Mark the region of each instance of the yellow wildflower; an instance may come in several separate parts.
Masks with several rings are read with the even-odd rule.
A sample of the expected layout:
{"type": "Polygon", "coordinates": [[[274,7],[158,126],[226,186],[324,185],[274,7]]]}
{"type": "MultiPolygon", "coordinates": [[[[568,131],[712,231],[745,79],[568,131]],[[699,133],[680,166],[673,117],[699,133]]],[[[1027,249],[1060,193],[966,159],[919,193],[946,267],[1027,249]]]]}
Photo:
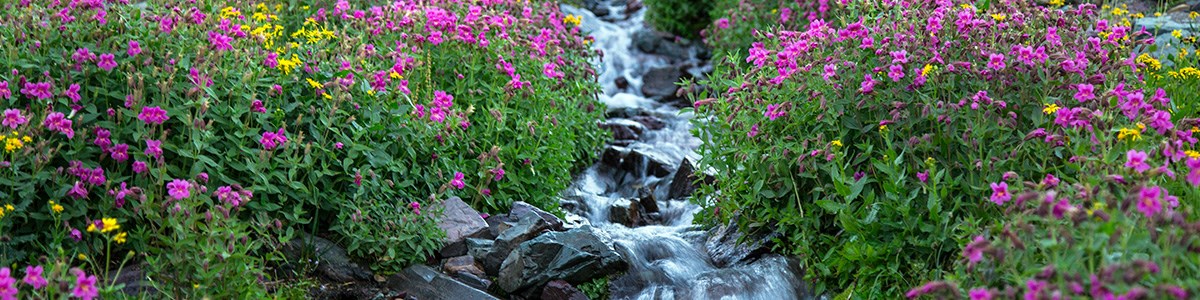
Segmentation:
{"type": "Polygon", "coordinates": [[[1142,64],[1146,65],[1147,67],[1156,71],[1161,69],[1161,62],[1158,60],[1152,57],[1147,53],[1143,53],[1136,58],[1136,62],[1142,64]]]}
{"type": "Polygon", "coordinates": [[[19,139],[14,136],[9,138],[5,139],[5,147],[4,145],[5,152],[11,153],[24,147],[24,143],[19,139]]]}
{"type": "Polygon", "coordinates": [[[120,228],[120,226],[115,218],[103,218],[102,221],[103,227],[101,230],[102,233],[107,233],[116,230],[120,228]]]}
{"type": "Polygon", "coordinates": [[[15,210],[15,207],[11,204],[6,204],[4,208],[9,212],[11,212],[15,210]]]}
{"type": "Polygon", "coordinates": [[[32,138],[29,136],[24,136],[23,138],[22,136],[22,141],[26,143],[30,143],[32,142],[32,138]]]}
{"type": "Polygon", "coordinates": [[[1125,14],[1128,12],[1120,8],[1113,8],[1111,12],[1112,14],[1116,16],[1120,16],[1125,14]]]}
{"type": "Polygon", "coordinates": [[[220,17],[224,19],[232,19],[241,16],[241,12],[236,9],[237,8],[231,7],[226,7],[221,9],[220,13],[220,17]]]}
{"type": "Polygon", "coordinates": [[[966,9],[974,9],[974,7],[970,4],[966,4],[965,2],[964,4],[960,4],[960,8],[965,10],[966,9]]]}
{"type": "Polygon", "coordinates": [[[127,234],[126,232],[121,232],[112,237],[112,241],[113,241],[119,244],[122,244],[126,242],[127,234]]]}
{"type": "Polygon", "coordinates": [[[393,79],[402,79],[403,77],[398,73],[394,71],[393,71],[389,73],[389,77],[393,79]]]}
{"type": "Polygon", "coordinates": [[[882,132],[886,131],[888,127],[887,125],[880,125],[879,127],[879,131],[882,132]]]}
{"type": "Polygon", "coordinates": [[[842,147],[843,145],[843,143],[839,140],[833,140],[831,144],[836,147],[842,147]]]}
{"type": "Polygon", "coordinates": [[[373,96],[376,94],[375,90],[372,89],[367,91],[368,95],[373,96]]]}
{"type": "Polygon", "coordinates": [[[87,232],[95,232],[97,229],[94,223],[90,223],[86,229],[87,232]]]}
{"type": "Polygon", "coordinates": [[[1118,135],[1118,140],[1124,140],[1128,138],[1135,141],[1141,139],[1141,130],[1124,128],[1120,128],[1118,135]]]}
{"type": "Polygon", "coordinates": [[[1002,14],[991,14],[991,16],[994,20],[998,22],[1002,22],[1006,19],[1006,15],[1002,14]]]}
{"type": "Polygon", "coordinates": [[[1185,153],[1188,157],[1200,159],[1200,152],[1199,152],[1192,150],[1189,150],[1185,151],[1185,153]]]}
{"type": "Polygon", "coordinates": [[[51,200],[50,205],[51,211],[55,213],[61,213],[64,209],[64,207],[59,204],[55,203],[52,201],[51,200]]]}
{"type": "MultiPolygon", "coordinates": [[[[1200,69],[1192,67],[1187,67],[1179,70],[1181,77],[1187,79],[1187,78],[1194,79],[1200,79],[1200,69]]],[[[1200,54],[1200,50],[1195,53],[1200,54]]]]}
{"type": "Polygon", "coordinates": [[[1060,7],[1064,5],[1066,1],[1062,0],[1050,0],[1049,3],[1051,7],[1060,7]]]}
{"type": "Polygon", "coordinates": [[[77,256],[78,259],[81,260],[85,260],[85,262],[88,258],[89,257],[82,253],[79,253],[77,256]]]}
{"type": "Polygon", "coordinates": [[[926,77],[933,71],[937,69],[938,68],[929,64],[925,64],[925,65],[922,70],[921,75],[921,76],[926,77]]]}
{"type": "Polygon", "coordinates": [[[1181,39],[1182,37],[1182,31],[1180,30],[1173,30],[1171,33],[1171,35],[1177,39],[1181,39]]]}
{"type": "Polygon", "coordinates": [[[563,21],[564,25],[567,25],[571,27],[578,27],[581,23],[581,19],[579,16],[571,15],[567,15],[567,16],[563,18],[563,21]]]}
{"type": "Polygon", "coordinates": [[[1200,17],[1200,13],[1194,11],[1189,13],[1189,18],[1191,19],[1195,19],[1199,17],[1200,17]]]}
{"type": "Polygon", "coordinates": [[[1053,114],[1061,108],[1054,103],[1050,103],[1052,104],[1046,104],[1043,110],[1045,114],[1049,115],[1053,114]]]}
{"type": "MultiPolygon", "coordinates": [[[[1155,12],[1154,15],[1156,17],[1161,17],[1162,13],[1160,12],[1155,12]]],[[[1139,18],[1143,18],[1144,16],[1144,14],[1140,13],[1136,14],[1142,17],[1136,17],[1139,18]]]]}
{"type": "Polygon", "coordinates": [[[306,78],[307,83],[315,89],[319,89],[323,88],[323,85],[320,83],[310,78],[306,78]]]}
{"type": "Polygon", "coordinates": [[[1135,124],[1138,128],[1139,131],[1144,131],[1146,127],[1143,123],[1139,122],[1135,124]]]}
{"type": "Polygon", "coordinates": [[[324,98],[331,101],[332,97],[331,95],[327,93],[323,93],[324,98]]]}

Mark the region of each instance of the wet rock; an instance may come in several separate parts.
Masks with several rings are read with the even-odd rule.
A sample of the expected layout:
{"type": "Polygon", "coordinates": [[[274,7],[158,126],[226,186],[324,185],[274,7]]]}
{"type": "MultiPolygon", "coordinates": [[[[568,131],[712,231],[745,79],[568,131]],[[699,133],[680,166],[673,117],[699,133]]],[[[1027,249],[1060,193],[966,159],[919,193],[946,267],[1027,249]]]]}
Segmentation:
{"type": "Polygon", "coordinates": [[[672,170],[668,159],[656,153],[650,151],[639,149],[633,149],[622,159],[621,168],[627,171],[637,173],[645,169],[645,174],[660,177],[668,176],[672,170]]]}
{"type": "Polygon", "coordinates": [[[589,298],[580,290],[564,280],[554,280],[546,284],[542,291],[541,296],[541,300],[588,300],[589,298]]]}
{"type": "Polygon", "coordinates": [[[580,196],[565,196],[560,201],[559,207],[564,210],[578,215],[585,216],[589,215],[590,209],[586,200],[580,196]]]}
{"type": "Polygon", "coordinates": [[[466,241],[468,251],[468,255],[475,259],[480,261],[484,260],[494,247],[494,240],[488,239],[468,238],[466,241]]]}
{"type": "Polygon", "coordinates": [[[617,88],[621,89],[625,89],[629,87],[629,82],[627,78],[623,76],[619,77],[614,80],[614,84],[617,88]]]}
{"type": "Polygon", "coordinates": [[[629,266],[619,254],[605,243],[589,225],[562,232],[549,232],[523,243],[507,256],[500,271],[498,284],[500,288],[509,293],[521,292],[525,294],[534,294],[541,291],[538,288],[553,280],[559,279],[575,283],[582,283],[600,277],[624,271],[629,266]]]}
{"type": "Polygon", "coordinates": [[[323,238],[302,233],[299,237],[288,242],[283,248],[283,254],[290,261],[300,261],[308,259],[316,263],[315,274],[328,281],[342,283],[357,281],[368,281],[373,279],[373,274],[368,270],[351,261],[344,249],[331,241],[323,238]]]}
{"type": "Polygon", "coordinates": [[[600,1],[585,1],[585,8],[592,12],[597,17],[604,17],[609,16],[611,12],[607,5],[606,5],[600,1]]]}
{"type": "Polygon", "coordinates": [[[616,167],[621,166],[621,162],[628,151],[628,149],[624,147],[618,146],[609,146],[602,152],[601,157],[601,162],[609,166],[616,167]]]}
{"type": "Polygon", "coordinates": [[[644,74],[641,90],[645,97],[657,100],[664,101],[673,100],[677,98],[676,93],[678,89],[677,83],[684,76],[679,67],[672,66],[652,68],[644,74]]]}
{"type": "Polygon", "coordinates": [[[438,222],[437,226],[447,234],[443,240],[444,246],[438,253],[443,257],[451,257],[465,255],[467,250],[464,242],[467,238],[481,236],[488,229],[488,225],[478,212],[472,208],[458,197],[453,197],[442,203],[444,208],[438,222]]]}
{"type": "Polygon", "coordinates": [[[639,10],[644,6],[641,0],[633,0],[626,6],[625,13],[626,15],[630,15],[635,12],[639,10]]]}
{"type": "Polygon", "coordinates": [[[641,208],[646,212],[650,213],[659,212],[660,210],[659,206],[655,197],[652,190],[646,189],[641,191],[641,195],[638,200],[641,208]]]}
{"type": "Polygon", "coordinates": [[[445,272],[451,274],[460,272],[464,272],[476,275],[477,276],[484,276],[485,274],[473,256],[466,255],[446,259],[442,269],[445,272]]]}
{"type": "Polygon", "coordinates": [[[513,225],[515,220],[510,220],[506,214],[501,214],[499,215],[492,215],[485,219],[485,221],[489,227],[487,233],[480,238],[495,239],[501,233],[513,225]]]}
{"type": "Polygon", "coordinates": [[[561,219],[552,214],[527,203],[522,201],[517,201],[512,204],[512,207],[508,215],[510,219],[520,220],[529,215],[536,215],[546,222],[551,230],[561,231],[565,230],[561,219]]]}
{"type": "Polygon", "coordinates": [[[1144,26],[1151,34],[1156,35],[1172,32],[1174,30],[1189,31],[1190,29],[1189,25],[1180,23],[1172,20],[1170,16],[1165,15],[1158,17],[1150,17],[1138,19],[1135,22],[1134,28],[1140,28],[1144,26]]]}
{"type": "Polygon", "coordinates": [[[666,127],[666,123],[660,119],[652,116],[640,115],[631,117],[630,119],[643,125],[646,129],[653,130],[658,130],[662,129],[666,127]]]}
{"type": "Polygon", "coordinates": [[[454,279],[471,287],[478,289],[482,291],[487,291],[492,286],[493,282],[476,275],[470,273],[461,272],[452,274],[454,279]]]}
{"type": "Polygon", "coordinates": [[[613,132],[613,138],[617,140],[638,140],[641,134],[644,132],[645,128],[641,123],[625,120],[616,119],[618,120],[610,120],[600,124],[599,127],[613,132]]]}
{"type": "Polygon", "coordinates": [[[681,163],[676,172],[669,187],[667,199],[676,199],[685,198],[691,195],[697,187],[696,183],[698,176],[704,177],[700,183],[707,184],[712,184],[714,179],[714,174],[703,173],[697,174],[696,171],[698,166],[694,160],[690,157],[684,159],[681,163]]]}
{"type": "Polygon", "coordinates": [[[640,218],[640,205],[638,201],[633,201],[621,198],[623,199],[615,199],[609,207],[609,216],[610,222],[624,225],[627,227],[635,227],[635,226],[640,218]]]}
{"type": "Polygon", "coordinates": [[[682,60],[688,58],[688,51],[684,46],[674,42],[675,36],[671,34],[652,30],[642,30],[633,34],[632,39],[633,46],[644,53],[661,55],[678,60],[682,60]]]}
{"type": "Polygon", "coordinates": [[[714,265],[719,268],[724,268],[734,264],[753,260],[769,252],[771,241],[781,235],[774,231],[765,234],[755,233],[744,233],[738,227],[737,221],[739,217],[735,216],[726,224],[710,229],[704,245],[714,265]]]}
{"type": "Polygon", "coordinates": [[[467,299],[498,299],[481,290],[463,283],[424,265],[414,265],[400,273],[388,278],[386,285],[393,289],[406,291],[408,295],[414,298],[424,300],[437,300],[444,299],[448,300],[467,299]]]}
{"type": "Polygon", "coordinates": [[[527,215],[512,227],[501,233],[496,239],[492,250],[483,261],[484,271],[489,275],[494,275],[498,274],[503,263],[510,253],[521,244],[539,235],[545,230],[549,229],[550,225],[543,219],[535,215],[527,215]]]}

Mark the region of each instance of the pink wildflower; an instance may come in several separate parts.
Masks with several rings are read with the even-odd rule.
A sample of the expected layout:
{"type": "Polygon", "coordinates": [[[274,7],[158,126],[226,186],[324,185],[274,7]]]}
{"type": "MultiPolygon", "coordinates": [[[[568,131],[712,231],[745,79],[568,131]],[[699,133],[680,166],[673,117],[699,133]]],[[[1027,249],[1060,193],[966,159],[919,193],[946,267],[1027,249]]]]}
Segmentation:
{"type": "Polygon", "coordinates": [[[153,140],[149,139],[145,140],[146,148],[144,151],[145,155],[156,158],[161,158],[163,153],[161,146],[163,141],[159,140],[153,140]]]}
{"type": "Polygon", "coordinates": [[[16,279],[10,276],[11,271],[8,267],[0,268],[0,300],[15,300],[18,293],[18,290],[16,286],[16,279]]]}
{"type": "Polygon", "coordinates": [[[1153,187],[1143,187],[1138,194],[1138,200],[1136,206],[1137,210],[1142,213],[1146,218],[1150,218],[1162,210],[1162,204],[1160,200],[1164,191],[1160,187],[1157,186],[1153,187]]]}
{"type": "Polygon", "coordinates": [[[15,129],[20,125],[26,124],[29,119],[22,115],[20,110],[16,109],[5,109],[4,114],[4,119],[0,122],[3,126],[7,126],[13,129],[15,129]]]}
{"type": "Polygon", "coordinates": [[[899,82],[905,75],[903,71],[904,71],[902,66],[898,65],[892,65],[889,67],[889,71],[888,75],[893,81],[894,82],[899,82]]]}
{"type": "Polygon", "coordinates": [[[40,289],[48,285],[47,280],[43,276],[44,268],[41,266],[31,266],[26,266],[25,273],[25,277],[23,278],[23,282],[28,285],[29,285],[35,289],[40,289]]]}
{"type": "Polygon", "coordinates": [[[97,64],[98,67],[106,71],[110,71],[118,65],[114,60],[115,58],[114,54],[109,53],[99,55],[99,60],[97,64]]]}
{"type": "Polygon", "coordinates": [[[80,271],[77,274],[76,284],[74,290],[73,288],[72,296],[86,300],[94,299],[99,297],[98,289],[95,286],[97,279],[95,275],[87,276],[84,272],[80,271]]]}
{"type": "Polygon", "coordinates": [[[456,188],[461,189],[465,188],[464,175],[463,173],[459,172],[455,172],[454,179],[451,180],[450,184],[456,188]]]}
{"type": "Polygon", "coordinates": [[[769,104],[764,114],[768,119],[773,121],[778,118],[786,114],[786,111],[781,110],[782,105],[778,104],[769,104]]]}
{"type": "Polygon", "coordinates": [[[191,183],[185,180],[179,179],[174,179],[173,181],[167,184],[168,194],[173,198],[177,200],[182,200],[190,197],[190,193],[191,183]]]}
{"type": "Polygon", "coordinates": [[[968,294],[969,299],[974,300],[991,300],[992,296],[991,292],[987,288],[982,287],[976,288],[970,290],[968,294]]]}
{"type": "Polygon", "coordinates": [[[1125,164],[1126,167],[1131,168],[1140,173],[1144,172],[1150,169],[1150,166],[1147,162],[1147,154],[1141,151],[1130,149],[1126,154],[1127,161],[1125,164]]]}
{"type": "Polygon", "coordinates": [[[993,192],[989,200],[999,205],[1004,205],[1004,203],[1011,199],[1011,195],[1008,190],[1008,186],[1006,182],[1002,182],[998,183],[991,183],[990,186],[993,192]]]}
{"type": "Polygon", "coordinates": [[[154,124],[162,124],[169,119],[166,111],[160,107],[156,106],[152,107],[143,107],[137,118],[142,121],[147,125],[154,124]]]}
{"type": "Polygon", "coordinates": [[[1005,58],[1003,54],[996,53],[994,54],[989,54],[989,62],[987,63],[987,67],[997,71],[1003,70],[1006,67],[1005,62],[1005,58]]]}
{"type": "Polygon", "coordinates": [[[1085,102],[1089,100],[1095,99],[1094,92],[1094,86],[1090,84],[1082,83],[1075,86],[1077,92],[1073,97],[1080,102],[1085,102]]]}
{"type": "Polygon", "coordinates": [[[141,53],[142,51],[138,42],[136,41],[129,41],[128,43],[127,54],[129,56],[135,56],[141,53]]]}

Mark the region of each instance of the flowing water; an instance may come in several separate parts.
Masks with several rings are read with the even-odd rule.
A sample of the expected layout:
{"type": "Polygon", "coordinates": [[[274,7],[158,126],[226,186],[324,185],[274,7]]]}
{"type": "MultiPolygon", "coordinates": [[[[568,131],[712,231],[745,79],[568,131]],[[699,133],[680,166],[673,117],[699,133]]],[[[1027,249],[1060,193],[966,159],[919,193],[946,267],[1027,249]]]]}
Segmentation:
{"type": "Polygon", "coordinates": [[[604,92],[598,96],[608,107],[609,124],[632,128],[639,132],[636,138],[612,143],[621,145],[606,150],[606,155],[621,153],[623,159],[604,159],[578,176],[572,187],[565,191],[563,207],[580,215],[593,226],[611,237],[615,246],[631,264],[626,274],[611,281],[613,299],[796,299],[808,297],[794,262],[779,256],[767,255],[751,262],[733,263],[722,268],[717,266],[709,249],[736,246],[706,244],[707,232],[693,225],[693,215],[700,212],[700,208],[684,199],[666,199],[675,170],[686,159],[696,161],[696,148],[703,142],[690,133],[692,113],[681,113],[678,108],[646,98],[642,93],[643,76],[649,69],[675,64],[689,65],[688,71],[699,76],[707,66],[696,56],[703,51],[695,47],[687,48],[686,57],[673,58],[643,53],[636,49],[634,34],[645,29],[642,8],[626,15],[625,0],[606,0],[588,9],[563,5],[564,12],[582,17],[582,30],[595,38],[593,46],[604,53],[596,62],[604,92]],[[613,223],[614,204],[624,207],[631,201],[651,196],[658,209],[648,221],[636,222],[613,223]],[[610,11],[600,19],[592,12],[598,9],[610,11]],[[622,76],[628,85],[616,83],[622,76]]]}

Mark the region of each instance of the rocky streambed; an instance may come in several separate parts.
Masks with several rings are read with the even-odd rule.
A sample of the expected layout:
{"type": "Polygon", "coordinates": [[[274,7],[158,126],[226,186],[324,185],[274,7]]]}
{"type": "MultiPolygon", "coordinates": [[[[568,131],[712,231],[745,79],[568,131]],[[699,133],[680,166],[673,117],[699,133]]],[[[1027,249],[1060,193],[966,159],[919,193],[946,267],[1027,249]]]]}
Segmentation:
{"type": "Polygon", "coordinates": [[[641,2],[622,0],[588,0],[582,8],[563,5],[564,12],[582,17],[582,29],[595,38],[594,46],[604,54],[595,62],[604,92],[596,96],[607,105],[607,121],[597,125],[613,132],[614,139],[603,150],[600,161],[576,176],[572,186],[560,194],[564,219],[523,202],[516,202],[507,214],[483,216],[461,200],[453,197],[443,203],[440,227],[447,232],[444,247],[427,264],[414,266],[388,278],[373,276],[345,260],[336,248],[316,272],[329,281],[346,283],[341,286],[325,284],[315,295],[326,298],[437,299],[588,299],[578,286],[605,277],[611,299],[810,299],[796,261],[767,252],[771,236],[744,236],[731,224],[705,230],[692,224],[693,216],[701,209],[687,200],[697,183],[704,184],[713,172],[698,170],[696,149],[702,141],[690,133],[693,115],[678,110],[691,105],[674,83],[684,78],[703,76],[708,70],[706,50],[696,44],[645,27],[641,2]]]}

